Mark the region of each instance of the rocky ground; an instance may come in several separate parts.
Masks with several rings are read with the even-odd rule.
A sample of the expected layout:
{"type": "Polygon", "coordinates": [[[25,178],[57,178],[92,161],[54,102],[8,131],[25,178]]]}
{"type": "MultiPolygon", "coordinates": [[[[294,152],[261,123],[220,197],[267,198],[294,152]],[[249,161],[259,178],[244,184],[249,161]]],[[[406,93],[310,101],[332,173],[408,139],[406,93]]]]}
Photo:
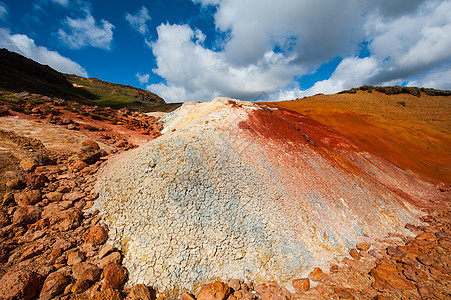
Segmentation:
{"type": "MultiPolygon", "coordinates": [[[[39,123],[57,125],[70,136],[74,130],[88,137],[76,147],[69,140],[65,147],[55,148],[50,147],[51,140],[28,135],[26,131],[13,131],[2,127],[0,136],[0,299],[155,299],[163,296],[149,286],[139,284],[132,287],[127,286],[127,270],[121,265],[122,253],[108,244],[108,229],[102,222],[99,213],[90,209],[98,195],[93,191],[97,170],[113,155],[158,136],[161,126],[156,118],[123,110],[116,111],[104,108],[86,106],[58,99],[52,99],[30,94],[3,95],[0,111],[0,125],[8,122],[13,117],[39,123]]],[[[330,266],[328,270],[315,269],[307,278],[293,278],[291,283],[295,289],[291,291],[274,282],[256,284],[236,279],[203,285],[191,295],[185,292],[181,299],[416,299],[451,299],[451,211],[449,202],[442,202],[429,209],[423,219],[425,226],[406,225],[416,236],[391,236],[372,244],[359,244],[349,253],[349,257],[330,266]]],[[[440,186],[441,193],[449,193],[447,186],[440,186]]]]}

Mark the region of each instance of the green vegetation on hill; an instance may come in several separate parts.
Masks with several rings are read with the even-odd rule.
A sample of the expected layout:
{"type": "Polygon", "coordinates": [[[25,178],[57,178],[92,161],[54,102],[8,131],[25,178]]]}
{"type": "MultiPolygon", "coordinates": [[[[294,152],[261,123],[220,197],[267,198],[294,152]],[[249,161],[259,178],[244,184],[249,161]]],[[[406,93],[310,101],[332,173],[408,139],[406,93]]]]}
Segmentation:
{"type": "Polygon", "coordinates": [[[85,78],[74,75],[65,75],[66,79],[74,86],[80,89],[83,89],[97,96],[96,97],[95,101],[98,106],[109,107],[117,109],[119,108],[126,107],[136,110],[150,110],[156,106],[159,106],[165,104],[164,100],[160,97],[148,91],[136,88],[131,86],[111,83],[94,78],[85,78]]]}
{"type": "Polygon", "coordinates": [[[174,104],[166,105],[165,101],[159,96],[148,91],[130,86],[110,83],[94,78],[84,78],[79,76],[63,74],[46,65],[43,65],[16,53],[8,51],[7,49],[0,49],[0,90],[13,93],[27,92],[55,98],[61,98],[67,100],[76,101],[84,104],[115,108],[116,109],[126,107],[132,110],[147,111],[163,110],[162,111],[173,110],[174,104]]]}

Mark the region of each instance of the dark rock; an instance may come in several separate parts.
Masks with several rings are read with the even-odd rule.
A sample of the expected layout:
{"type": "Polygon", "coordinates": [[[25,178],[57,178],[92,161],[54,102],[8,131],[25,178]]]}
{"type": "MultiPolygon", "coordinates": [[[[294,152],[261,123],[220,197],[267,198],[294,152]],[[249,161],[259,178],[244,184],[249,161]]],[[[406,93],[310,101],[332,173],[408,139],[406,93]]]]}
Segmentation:
{"type": "Polygon", "coordinates": [[[5,274],[0,280],[0,299],[23,299],[27,300],[29,299],[33,299],[37,292],[40,284],[41,277],[36,273],[24,270],[19,270],[15,271],[10,271],[5,274]]]}
{"type": "Polygon", "coordinates": [[[54,272],[49,275],[48,276],[44,282],[43,286],[40,293],[40,300],[49,300],[62,293],[66,287],[69,283],[69,279],[65,276],[62,274],[58,272],[54,272]]]}

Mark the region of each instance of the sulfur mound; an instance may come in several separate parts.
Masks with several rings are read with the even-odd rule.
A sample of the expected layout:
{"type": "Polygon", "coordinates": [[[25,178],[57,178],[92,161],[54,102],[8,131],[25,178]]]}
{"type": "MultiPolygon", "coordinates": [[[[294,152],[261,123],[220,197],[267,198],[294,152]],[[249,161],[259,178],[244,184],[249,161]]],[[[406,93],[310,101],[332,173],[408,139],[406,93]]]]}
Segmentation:
{"type": "Polygon", "coordinates": [[[407,222],[418,224],[419,211],[411,204],[434,196],[432,186],[402,171],[385,161],[362,151],[343,136],[306,117],[286,110],[266,108],[242,101],[220,98],[207,103],[187,103],[165,117],[165,135],[136,149],[122,154],[102,169],[97,186],[100,195],[96,204],[108,224],[110,241],[125,253],[124,264],[128,268],[131,284],[146,283],[162,291],[175,290],[191,290],[200,283],[212,279],[242,278],[257,281],[275,280],[283,281],[306,272],[313,266],[325,265],[336,257],[346,255],[356,243],[385,236],[390,232],[406,233],[404,227],[407,222]]]}

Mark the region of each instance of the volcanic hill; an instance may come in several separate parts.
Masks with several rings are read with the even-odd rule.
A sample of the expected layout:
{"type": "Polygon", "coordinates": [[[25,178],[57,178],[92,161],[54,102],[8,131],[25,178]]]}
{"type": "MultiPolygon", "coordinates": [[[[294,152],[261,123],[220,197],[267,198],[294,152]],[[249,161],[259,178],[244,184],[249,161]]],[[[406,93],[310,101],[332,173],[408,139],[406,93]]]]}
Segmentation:
{"type": "Polygon", "coordinates": [[[174,109],[180,105],[174,104],[167,105],[161,97],[148,91],[125,85],[110,83],[94,78],[85,78],[75,75],[71,75],[60,73],[48,66],[40,64],[19,54],[4,49],[0,49],[0,90],[17,93],[24,91],[50,97],[57,97],[75,101],[85,104],[97,105],[105,107],[112,107],[116,109],[126,107],[133,110],[144,111],[154,111],[156,110],[165,111],[174,109]]]}
{"type": "Polygon", "coordinates": [[[173,110],[176,106],[158,106],[159,99],[147,101],[145,90],[63,74],[2,49],[0,53],[0,161],[0,299],[120,299],[135,300],[180,299],[184,300],[237,299],[450,299],[451,293],[450,114],[450,96],[448,91],[399,87],[363,87],[335,95],[318,95],[294,101],[257,104],[222,97],[206,103],[189,102],[169,113],[143,113],[121,106],[128,105],[135,110],[173,110]],[[136,105],[135,101],[148,102],[150,106],[136,105]]]}

